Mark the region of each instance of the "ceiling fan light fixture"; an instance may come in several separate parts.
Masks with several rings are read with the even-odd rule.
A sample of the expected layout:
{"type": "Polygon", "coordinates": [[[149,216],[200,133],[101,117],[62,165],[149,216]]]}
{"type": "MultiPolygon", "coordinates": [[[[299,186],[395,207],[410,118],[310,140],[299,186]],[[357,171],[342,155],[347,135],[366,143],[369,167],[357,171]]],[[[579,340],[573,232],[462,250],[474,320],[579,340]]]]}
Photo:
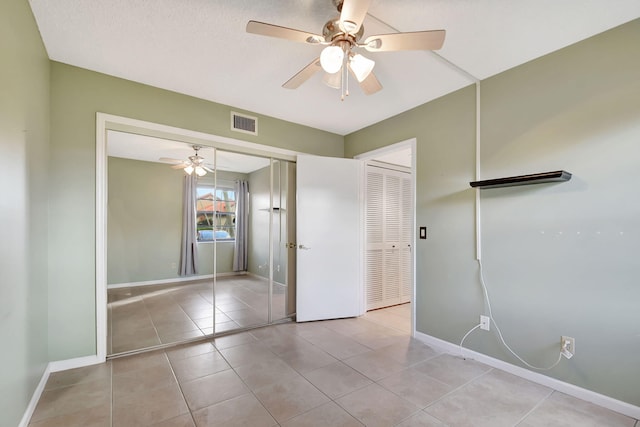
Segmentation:
{"type": "Polygon", "coordinates": [[[367,58],[360,54],[355,54],[350,59],[350,67],[359,83],[360,82],[364,81],[369,75],[372,71],[375,65],[375,61],[367,58]]]}
{"type": "Polygon", "coordinates": [[[184,170],[188,175],[191,175],[194,171],[194,167],[191,165],[189,165],[185,167],[184,170]]]}
{"type": "Polygon", "coordinates": [[[203,168],[200,166],[196,166],[195,168],[195,172],[197,176],[202,176],[206,175],[207,171],[203,168]]]}
{"type": "Polygon", "coordinates": [[[324,48],[320,56],[320,62],[322,67],[327,73],[332,74],[337,73],[341,68],[343,64],[344,54],[344,50],[340,47],[335,45],[331,45],[324,48]]]}
{"type": "Polygon", "coordinates": [[[325,73],[325,74],[322,81],[328,86],[335,89],[341,89],[342,80],[341,77],[341,73],[337,72],[332,74],[330,73],[325,73]]]}

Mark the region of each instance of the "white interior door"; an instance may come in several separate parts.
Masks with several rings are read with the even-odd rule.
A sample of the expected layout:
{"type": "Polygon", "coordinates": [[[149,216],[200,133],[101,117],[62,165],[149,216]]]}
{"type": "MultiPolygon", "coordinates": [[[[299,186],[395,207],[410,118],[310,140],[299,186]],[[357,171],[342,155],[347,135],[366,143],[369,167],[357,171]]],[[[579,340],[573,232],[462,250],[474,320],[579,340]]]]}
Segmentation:
{"type": "Polygon", "coordinates": [[[308,321],[359,316],[364,313],[364,286],[362,276],[362,180],[363,166],[360,160],[301,155],[297,159],[297,298],[296,321],[308,321]]]}

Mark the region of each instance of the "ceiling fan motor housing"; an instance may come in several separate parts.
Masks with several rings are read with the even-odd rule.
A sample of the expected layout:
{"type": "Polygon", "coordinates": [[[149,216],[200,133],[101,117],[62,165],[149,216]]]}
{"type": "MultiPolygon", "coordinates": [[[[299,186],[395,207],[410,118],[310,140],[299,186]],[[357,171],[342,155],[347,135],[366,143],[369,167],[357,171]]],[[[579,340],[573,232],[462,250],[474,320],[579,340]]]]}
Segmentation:
{"type": "Polygon", "coordinates": [[[357,43],[362,37],[364,33],[364,27],[365,26],[361,25],[359,30],[355,33],[345,33],[342,29],[340,25],[340,17],[338,16],[326,22],[323,28],[323,35],[325,40],[329,41],[333,44],[340,41],[347,41],[352,46],[356,45],[357,43]]]}

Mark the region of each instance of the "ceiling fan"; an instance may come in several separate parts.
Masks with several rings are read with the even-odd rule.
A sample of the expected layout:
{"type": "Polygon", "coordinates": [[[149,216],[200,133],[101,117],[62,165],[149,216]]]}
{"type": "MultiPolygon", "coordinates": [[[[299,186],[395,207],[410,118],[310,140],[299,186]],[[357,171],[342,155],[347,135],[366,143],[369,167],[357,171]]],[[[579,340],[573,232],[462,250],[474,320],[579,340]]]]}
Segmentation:
{"type": "Polygon", "coordinates": [[[204,163],[205,159],[197,153],[203,147],[196,145],[191,146],[195,151],[194,155],[190,156],[185,160],[181,160],[169,158],[160,158],[159,160],[163,162],[173,163],[172,169],[182,169],[189,175],[195,172],[199,176],[204,176],[208,172],[214,172],[214,170],[204,163]]]}
{"type": "Polygon", "coordinates": [[[438,30],[372,35],[360,42],[364,32],[363,22],[372,0],[332,0],[340,15],[329,20],[324,26],[321,35],[252,20],[247,23],[246,32],[316,45],[326,45],[319,56],[282,85],[286,89],[295,89],[319,71],[324,69],[325,73],[323,80],[327,85],[341,90],[341,99],[348,95],[348,73],[352,74],[365,94],[370,95],[382,90],[382,86],[372,71],[376,62],[356,52],[356,49],[363,48],[369,52],[376,52],[410,50],[436,50],[441,48],[444,42],[445,30],[438,30]]]}

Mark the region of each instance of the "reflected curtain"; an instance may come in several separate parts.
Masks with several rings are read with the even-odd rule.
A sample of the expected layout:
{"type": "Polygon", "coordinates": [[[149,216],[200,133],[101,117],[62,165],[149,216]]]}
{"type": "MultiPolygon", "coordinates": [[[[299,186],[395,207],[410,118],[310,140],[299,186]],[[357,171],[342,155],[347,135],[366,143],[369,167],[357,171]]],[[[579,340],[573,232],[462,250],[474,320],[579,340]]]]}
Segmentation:
{"type": "Polygon", "coordinates": [[[197,246],[196,207],[197,200],[196,185],[196,174],[184,175],[183,196],[182,232],[181,253],[180,268],[179,275],[184,276],[197,274],[197,246]]]}
{"type": "Polygon", "coordinates": [[[248,218],[249,214],[248,210],[249,194],[248,182],[244,180],[237,180],[235,183],[236,207],[236,212],[235,216],[236,226],[235,244],[233,260],[233,271],[246,271],[248,267],[248,218]]]}

